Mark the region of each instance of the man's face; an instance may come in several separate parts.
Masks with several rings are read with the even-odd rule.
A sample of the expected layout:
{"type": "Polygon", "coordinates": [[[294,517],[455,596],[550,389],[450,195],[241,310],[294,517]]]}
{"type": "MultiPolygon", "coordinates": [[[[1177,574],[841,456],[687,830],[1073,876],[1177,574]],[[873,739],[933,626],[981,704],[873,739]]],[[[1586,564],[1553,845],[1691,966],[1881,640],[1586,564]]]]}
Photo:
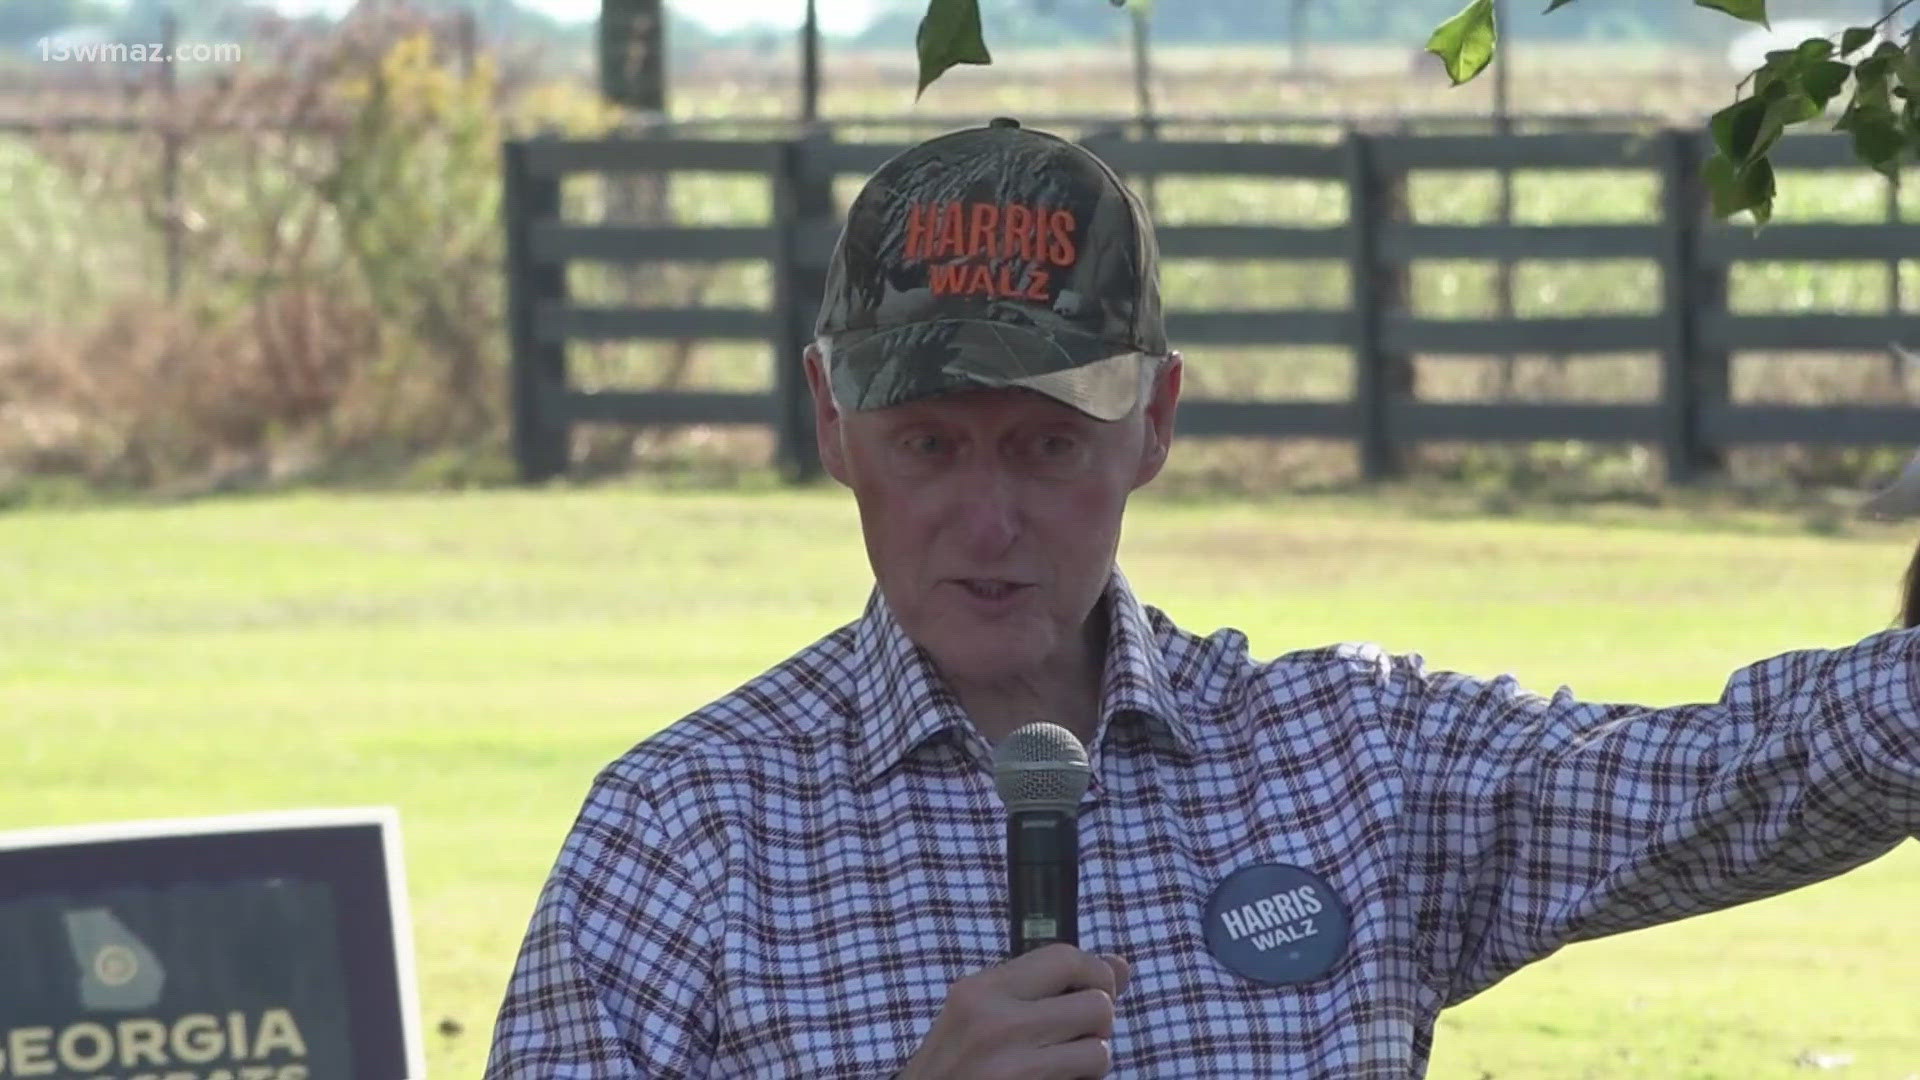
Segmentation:
{"type": "Polygon", "coordinates": [[[1166,458],[1180,378],[1178,358],[1161,373],[1148,408],[1123,421],[1101,422],[1043,395],[1020,389],[970,389],[880,410],[840,413],[831,400],[818,353],[809,349],[807,363],[823,465],[855,494],[871,566],[890,606],[910,638],[927,650],[948,678],[987,680],[1021,676],[1070,656],[1114,562],[1127,495],[1156,476],[1166,458]]]}

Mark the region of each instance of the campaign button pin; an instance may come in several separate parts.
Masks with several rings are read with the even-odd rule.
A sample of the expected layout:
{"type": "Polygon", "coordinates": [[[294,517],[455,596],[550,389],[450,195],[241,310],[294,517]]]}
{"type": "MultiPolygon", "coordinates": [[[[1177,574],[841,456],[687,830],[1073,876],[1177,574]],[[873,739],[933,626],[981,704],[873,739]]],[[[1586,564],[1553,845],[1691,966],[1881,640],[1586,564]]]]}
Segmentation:
{"type": "Polygon", "coordinates": [[[1273,986],[1309,981],[1326,974],[1345,952],[1349,941],[1349,917],[1341,901],[1323,879],[1299,867],[1272,863],[1241,867],[1217,885],[1206,906],[1204,931],[1208,950],[1228,968],[1249,979],[1273,986]]]}

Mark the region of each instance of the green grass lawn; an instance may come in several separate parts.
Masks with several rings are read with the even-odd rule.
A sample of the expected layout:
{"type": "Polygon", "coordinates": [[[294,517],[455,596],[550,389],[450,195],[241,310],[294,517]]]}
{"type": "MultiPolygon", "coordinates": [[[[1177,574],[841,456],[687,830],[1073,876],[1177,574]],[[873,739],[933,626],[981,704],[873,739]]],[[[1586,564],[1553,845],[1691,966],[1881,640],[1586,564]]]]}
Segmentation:
{"type": "MultiPolygon", "coordinates": [[[[595,770],[629,745],[856,615],[869,582],[851,501],[838,491],[689,493],[618,489],[431,495],[296,495],[168,507],[22,511],[0,516],[0,828],[293,807],[392,804],[403,814],[432,1071],[440,1078],[478,1076],[495,1007],[538,886],[595,770]],[[444,1017],[465,1025],[455,1037],[430,1030],[444,1017]]],[[[1122,560],[1142,594],[1194,630],[1239,625],[1262,655],[1339,639],[1370,639],[1483,675],[1511,670],[1535,688],[1658,704],[1713,697],[1734,666],[1790,648],[1847,643],[1886,626],[1911,538],[1897,531],[1808,536],[1785,521],[1711,521],[1640,511],[1612,523],[1454,517],[1333,497],[1250,503],[1139,501],[1122,560]]],[[[1785,1078],[1803,1052],[1854,1054],[1847,1076],[1897,1079],[1919,1072],[1920,851],[1912,846],[1847,878],[1717,916],[1567,950],[1443,1018],[1435,1078],[1785,1078]]]]}

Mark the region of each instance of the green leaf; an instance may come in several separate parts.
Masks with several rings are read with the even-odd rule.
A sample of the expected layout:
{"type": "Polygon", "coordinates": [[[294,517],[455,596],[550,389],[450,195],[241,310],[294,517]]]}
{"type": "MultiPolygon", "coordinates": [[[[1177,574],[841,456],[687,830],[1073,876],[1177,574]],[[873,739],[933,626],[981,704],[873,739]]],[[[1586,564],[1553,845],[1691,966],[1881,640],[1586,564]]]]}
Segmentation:
{"type": "Polygon", "coordinates": [[[1817,108],[1816,115],[1844,85],[1854,69],[1848,64],[1829,60],[1822,60],[1810,65],[1802,75],[1801,84],[1802,90],[1817,108]]]}
{"type": "Polygon", "coordinates": [[[1892,179],[1899,173],[1899,160],[1906,148],[1907,141],[1898,120],[1889,108],[1863,105],[1857,99],[1835,126],[1851,135],[1855,155],[1863,162],[1892,179]]]}
{"type": "Polygon", "coordinates": [[[1780,96],[1770,101],[1761,137],[1763,145],[1756,153],[1765,153],[1772,141],[1780,135],[1784,127],[1810,120],[1822,114],[1822,107],[1804,93],[1795,92],[1780,96]]]}
{"type": "Polygon", "coordinates": [[[1816,118],[1856,71],[1851,65],[1820,57],[1827,49],[1812,46],[1825,43],[1823,39],[1811,39],[1796,50],[1780,50],[1769,53],[1765,66],[1755,73],[1755,90],[1750,100],[1765,103],[1764,121],[1757,121],[1739,103],[1719,114],[1727,139],[1721,149],[1742,164],[1765,154],[1784,128],[1816,118]]]}
{"type": "Polygon", "coordinates": [[[1741,163],[1742,168],[1764,162],[1788,126],[1819,115],[1819,111],[1806,96],[1797,93],[1772,100],[1762,121],[1760,131],[1748,155],[1741,163]]]}
{"type": "Polygon", "coordinates": [[[1741,170],[1738,177],[1746,204],[1745,208],[1757,224],[1764,225],[1769,222],[1776,191],[1775,175],[1769,159],[1761,158],[1741,170]]]}
{"type": "Polygon", "coordinates": [[[1757,224],[1765,224],[1770,218],[1774,192],[1774,177],[1770,162],[1764,159],[1740,168],[1724,156],[1716,155],[1705,163],[1703,174],[1711,199],[1713,213],[1717,217],[1726,218],[1743,211],[1750,212],[1757,224]]]}
{"type": "Polygon", "coordinates": [[[1853,99],[1848,108],[1848,112],[1863,109],[1886,111],[1891,108],[1889,91],[1887,58],[1875,57],[1861,62],[1856,66],[1854,75],[1855,89],[1853,99]]]}
{"type": "Polygon", "coordinates": [[[1767,16],[1765,0],[1695,0],[1695,5],[1724,12],[1736,18],[1770,27],[1767,16]]]}
{"type": "Polygon", "coordinates": [[[1756,147],[1768,109],[1768,103],[1758,98],[1747,98],[1739,101],[1715,113],[1710,120],[1709,127],[1715,144],[1720,153],[1733,162],[1746,163],[1756,147]]]}
{"type": "Polygon", "coordinates": [[[1794,53],[1797,58],[1804,61],[1815,61],[1824,60],[1832,55],[1834,47],[1833,41],[1823,37],[1812,37],[1804,40],[1795,48],[1794,53]]]}
{"type": "Polygon", "coordinates": [[[1910,92],[1920,91],[1920,31],[1909,37],[1908,48],[1899,56],[1891,60],[1891,66],[1900,84],[1910,92]]]}
{"type": "Polygon", "coordinates": [[[991,64],[991,57],[983,40],[978,0],[929,0],[927,12],[920,23],[916,39],[919,62],[919,84],[915,99],[948,69],[958,64],[991,64]]]}
{"type": "Polygon", "coordinates": [[[1906,57],[1906,50],[1896,42],[1882,40],[1876,47],[1870,55],[1870,61],[1882,62],[1888,65],[1896,65],[1906,57]]]}
{"type": "Polygon", "coordinates": [[[1848,56],[1872,41],[1875,35],[1874,29],[1870,27],[1853,27],[1845,30],[1842,36],[1840,51],[1842,56],[1848,56]]]}
{"type": "Polygon", "coordinates": [[[1774,177],[1770,163],[1763,161],[1758,164],[1764,168],[1764,172],[1757,171],[1746,175],[1748,179],[1749,196],[1752,200],[1747,209],[1751,217],[1758,226],[1764,226],[1770,222],[1775,190],[1774,177]],[[1762,189],[1765,193],[1763,197],[1753,193],[1762,189]]]}
{"type": "Polygon", "coordinates": [[[1426,45],[1426,50],[1438,56],[1453,84],[1457,86],[1477,76],[1492,59],[1497,41],[1497,33],[1493,0],[1470,0],[1467,6],[1435,30],[1426,45]]]}
{"type": "Polygon", "coordinates": [[[1767,96],[1789,92],[1793,84],[1797,82],[1799,73],[1799,62],[1795,53],[1790,50],[1780,50],[1767,53],[1763,66],[1754,73],[1755,82],[1754,89],[1755,96],[1767,96]]]}
{"type": "Polygon", "coordinates": [[[1732,161],[1723,154],[1716,154],[1705,162],[1702,175],[1712,200],[1712,208],[1716,217],[1724,217],[1736,212],[1741,208],[1736,205],[1740,197],[1740,190],[1735,180],[1737,171],[1732,161]]]}

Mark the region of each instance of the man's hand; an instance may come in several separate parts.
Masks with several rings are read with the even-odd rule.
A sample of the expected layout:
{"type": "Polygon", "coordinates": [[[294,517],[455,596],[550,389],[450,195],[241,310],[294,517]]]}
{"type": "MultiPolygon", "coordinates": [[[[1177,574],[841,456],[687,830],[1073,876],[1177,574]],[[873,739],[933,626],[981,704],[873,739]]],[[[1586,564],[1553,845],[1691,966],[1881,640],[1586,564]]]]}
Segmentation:
{"type": "Polygon", "coordinates": [[[959,979],[950,986],[943,1010],[897,1080],[963,1080],[976,1077],[997,1080],[1084,1080],[1106,1076],[1113,1065],[1109,1044],[1114,1022],[1114,1002],[1127,981],[1130,965],[1118,956],[1092,954],[1066,944],[1053,944],[959,979]]]}

